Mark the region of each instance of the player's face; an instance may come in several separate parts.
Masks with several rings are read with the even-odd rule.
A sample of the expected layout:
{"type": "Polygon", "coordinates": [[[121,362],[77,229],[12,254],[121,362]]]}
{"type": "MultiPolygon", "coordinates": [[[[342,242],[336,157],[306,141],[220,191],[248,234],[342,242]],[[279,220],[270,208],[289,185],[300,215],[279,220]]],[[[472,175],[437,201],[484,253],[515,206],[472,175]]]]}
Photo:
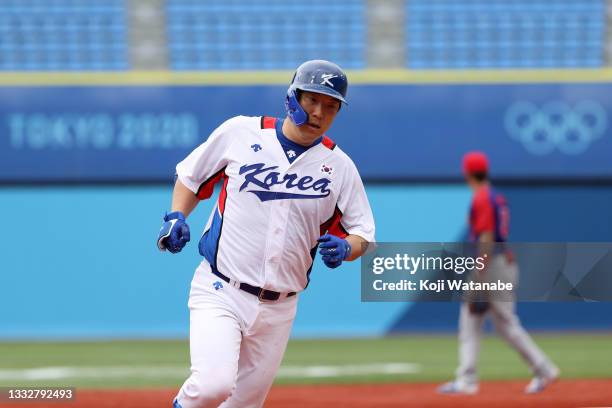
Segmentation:
{"type": "Polygon", "coordinates": [[[324,134],[330,127],[334,119],[340,108],[340,101],[330,96],[311,92],[303,91],[301,94],[300,103],[302,107],[308,115],[308,122],[299,127],[300,133],[314,140],[324,134]]]}
{"type": "Polygon", "coordinates": [[[473,190],[474,186],[473,187],[474,182],[473,177],[472,178],[469,174],[465,174],[464,172],[464,178],[468,187],[472,188],[473,190]]]}

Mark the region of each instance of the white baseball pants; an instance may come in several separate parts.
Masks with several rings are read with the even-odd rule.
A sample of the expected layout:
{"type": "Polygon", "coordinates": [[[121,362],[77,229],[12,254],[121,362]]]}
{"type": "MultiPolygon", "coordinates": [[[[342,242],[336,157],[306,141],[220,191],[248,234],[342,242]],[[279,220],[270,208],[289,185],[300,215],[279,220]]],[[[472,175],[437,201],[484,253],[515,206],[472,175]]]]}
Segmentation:
{"type": "Polygon", "coordinates": [[[222,407],[227,408],[256,408],[261,407],[271,386],[284,354],[296,312],[298,295],[272,302],[262,302],[255,296],[232,286],[211,273],[210,267],[205,260],[196,270],[192,283],[189,301],[190,315],[190,338],[191,374],[178,393],[177,399],[182,408],[222,407]]]}

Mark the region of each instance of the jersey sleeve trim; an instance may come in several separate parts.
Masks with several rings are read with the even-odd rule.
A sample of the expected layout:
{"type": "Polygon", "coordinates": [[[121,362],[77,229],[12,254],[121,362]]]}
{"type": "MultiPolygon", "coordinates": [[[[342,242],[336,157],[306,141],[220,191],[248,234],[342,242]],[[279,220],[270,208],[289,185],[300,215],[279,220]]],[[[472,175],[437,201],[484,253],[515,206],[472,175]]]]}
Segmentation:
{"type": "Polygon", "coordinates": [[[266,116],[262,116],[261,119],[261,124],[260,122],[261,129],[275,129],[276,123],[277,118],[273,117],[266,116]]]}
{"type": "Polygon", "coordinates": [[[227,187],[229,180],[229,176],[227,176],[224,172],[222,176],[223,180],[223,185],[221,191],[219,195],[218,204],[220,213],[223,215],[224,214],[226,199],[227,201],[227,187]]]}
{"type": "Polygon", "coordinates": [[[322,144],[326,147],[331,150],[334,150],[336,146],[336,143],[331,139],[328,136],[324,135],[322,140],[322,144]]]}
{"type": "Polygon", "coordinates": [[[198,189],[195,195],[201,200],[203,200],[211,197],[214,190],[214,185],[224,177],[226,167],[224,167],[214,174],[201,184],[198,189]]]}
{"type": "Polygon", "coordinates": [[[198,246],[200,254],[208,261],[213,268],[217,268],[217,263],[220,239],[221,237],[225,215],[224,213],[227,199],[227,187],[229,180],[229,176],[223,172],[220,177],[223,179],[223,185],[218,200],[217,208],[214,210],[213,217],[210,227],[205,231],[201,238],[198,246]]]}
{"type": "Polygon", "coordinates": [[[333,215],[326,221],[320,226],[320,231],[321,235],[328,233],[342,238],[346,238],[349,234],[346,230],[341,223],[342,213],[336,205],[333,215]]]}

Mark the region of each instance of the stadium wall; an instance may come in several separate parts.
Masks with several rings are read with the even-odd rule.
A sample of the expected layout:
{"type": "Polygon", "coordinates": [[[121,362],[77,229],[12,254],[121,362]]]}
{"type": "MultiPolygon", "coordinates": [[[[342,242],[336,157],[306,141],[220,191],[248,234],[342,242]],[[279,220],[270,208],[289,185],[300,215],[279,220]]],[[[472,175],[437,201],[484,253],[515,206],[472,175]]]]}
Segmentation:
{"type": "MultiPolygon", "coordinates": [[[[199,260],[194,242],[181,255],[160,254],[154,245],[160,218],[169,205],[174,164],[223,119],[238,114],[282,114],[283,85],[131,86],[26,86],[19,84],[0,88],[0,209],[4,215],[5,234],[0,239],[0,338],[186,337],[188,316],[186,302],[192,273],[199,260]]],[[[451,241],[463,238],[470,193],[460,182],[459,159],[465,150],[484,149],[492,158],[494,174],[510,201],[513,214],[512,240],[518,241],[611,241],[612,207],[609,115],[609,84],[575,81],[539,85],[527,83],[417,84],[359,84],[351,88],[349,105],[340,115],[330,135],[354,158],[365,179],[377,223],[378,241],[451,241]],[[514,128],[508,125],[507,113],[520,102],[530,116],[514,128]],[[529,147],[524,140],[540,142],[550,151],[529,147]],[[548,116],[554,123],[541,122],[548,116]]],[[[457,305],[408,305],[400,303],[363,304],[359,299],[359,266],[355,262],[332,272],[317,261],[308,290],[302,296],[293,336],[367,336],[406,331],[455,330],[457,305]]],[[[539,329],[611,329],[611,303],[558,306],[531,304],[521,312],[527,327],[539,329]]],[[[208,201],[195,211],[191,223],[195,235],[203,225],[213,204],[208,201]]]]}
{"type": "MultiPolygon", "coordinates": [[[[187,335],[188,312],[186,304],[192,273],[199,261],[195,240],[211,209],[212,201],[204,202],[191,217],[194,239],[181,254],[172,256],[158,252],[155,242],[160,216],[169,206],[171,186],[87,187],[5,187],[0,190],[3,224],[0,290],[0,338],[182,337],[187,335]]],[[[301,295],[299,311],[293,334],[298,337],[343,336],[369,336],[402,331],[451,331],[456,327],[456,305],[441,304],[361,303],[359,263],[349,263],[337,270],[329,270],[317,259],[309,288],[301,295]]],[[[522,187],[501,187],[511,201],[514,221],[512,234],[513,240],[554,241],[610,241],[612,191],[605,187],[522,187]],[[567,220],[567,214],[580,214],[580,222],[567,220]]],[[[470,192],[462,185],[390,185],[368,184],[367,188],[377,222],[377,236],[380,241],[452,241],[462,238],[470,192]]],[[[527,327],[546,330],[611,329],[611,303],[554,305],[531,303],[520,306],[527,327]]]]}
{"type": "MultiPolygon", "coordinates": [[[[608,152],[612,151],[612,130],[609,125],[611,82],[585,81],[578,76],[571,80],[547,83],[504,82],[504,77],[489,83],[372,82],[352,84],[349,94],[349,105],[339,114],[330,135],[354,160],[367,181],[424,181],[459,180],[457,168],[464,151],[482,149],[490,155],[496,178],[521,180],[612,179],[612,165],[608,152]]],[[[286,85],[246,83],[194,85],[107,85],[89,86],[59,83],[52,86],[25,86],[25,81],[0,88],[0,182],[165,181],[171,179],[174,165],[226,118],[237,115],[282,115],[286,85]]]]}

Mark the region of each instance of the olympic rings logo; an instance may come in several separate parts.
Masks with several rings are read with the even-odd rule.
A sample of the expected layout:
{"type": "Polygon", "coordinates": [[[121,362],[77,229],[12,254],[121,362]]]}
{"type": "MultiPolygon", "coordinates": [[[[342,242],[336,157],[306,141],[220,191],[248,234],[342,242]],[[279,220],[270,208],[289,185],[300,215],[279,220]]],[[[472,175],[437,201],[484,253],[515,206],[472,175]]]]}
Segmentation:
{"type": "Polygon", "coordinates": [[[564,102],[550,102],[545,104],[540,108],[531,102],[521,101],[515,103],[509,107],[505,114],[504,122],[507,132],[515,139],[521,142],[528,151],[535,155],[543,155],[550,154],[556,149],[567,155],[576,155],[585,152],[593,141],[601,137],[607,129],[608,123],[607,113],[599,103],[592,101],[580,101],[572,108],[564,102]]]}

